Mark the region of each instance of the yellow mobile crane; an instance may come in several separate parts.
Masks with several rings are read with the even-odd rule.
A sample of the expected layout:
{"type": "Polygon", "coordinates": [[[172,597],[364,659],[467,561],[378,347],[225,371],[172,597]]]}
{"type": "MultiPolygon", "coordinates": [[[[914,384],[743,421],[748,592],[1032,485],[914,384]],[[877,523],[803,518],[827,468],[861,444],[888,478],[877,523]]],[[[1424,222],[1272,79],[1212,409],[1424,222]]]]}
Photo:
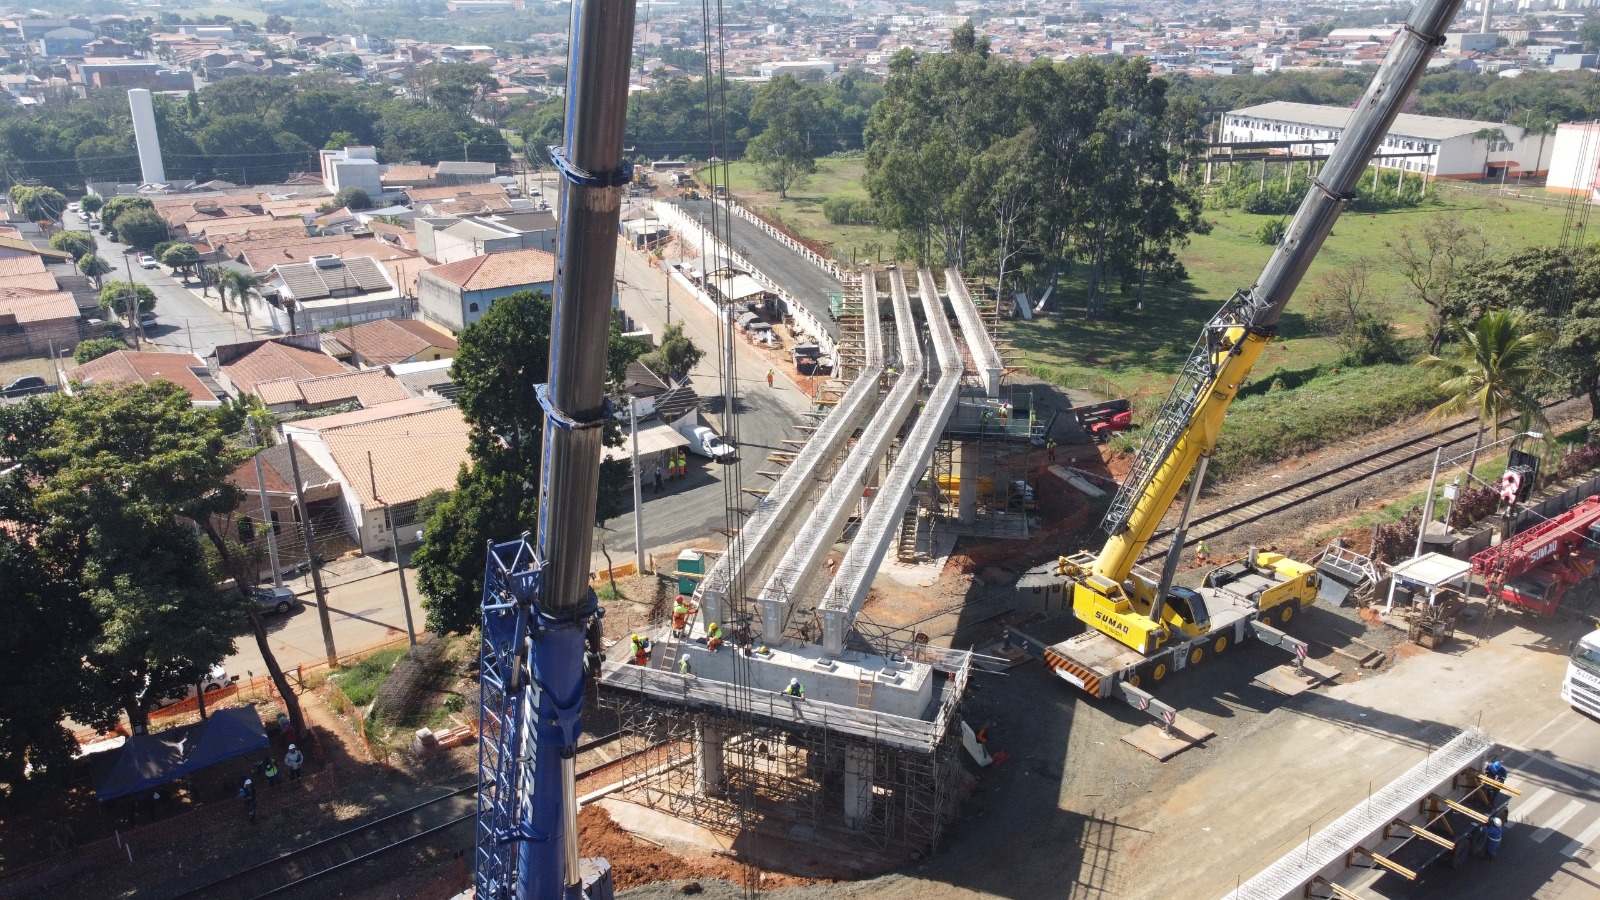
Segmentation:
{"type": "Polygon", "coordinates": [[[1351,117],[1332,155],[1316,178],[1255,286],[1235,294],[1208,322],[1142,446],[1136,462],[1112,502],[1103,525],[1109,536],[1100,554],[1069,556],[1028,573],[1018,588],[1069,593],[1075,616],[1089,627],[1083,634],[1050,647],[1012,628],[1006,635],[1065,679],[1096,696],[1119,695],[1146,708],[1151,698],[1140,689],[1252,635],[1305,656],[1305,645],[1276,629],[1316,596],[1319,576],[1311,567],[1276,554],[1251,551],[1244,561],[1211,572],[1200,590],[1172,586],[1192,509],[1229,406],[1268,342],[1277,334],[1279,318],[1410,92],[1457,11],[1461,0],[1422,0],[1402,30],[1351,117]],[[1134,565],[1187,479],[1190,486],[1161,574],[1142,573],[1134,565]]]}

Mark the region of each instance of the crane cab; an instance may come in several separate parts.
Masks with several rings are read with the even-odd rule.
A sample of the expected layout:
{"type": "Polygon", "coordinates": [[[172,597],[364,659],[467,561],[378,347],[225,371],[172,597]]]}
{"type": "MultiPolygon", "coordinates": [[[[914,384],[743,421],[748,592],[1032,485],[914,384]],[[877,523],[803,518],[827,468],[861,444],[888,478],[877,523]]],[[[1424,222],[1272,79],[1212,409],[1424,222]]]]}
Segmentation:
{"type": "Polygon", "coordinates": [[[1205,588],[1222,591],[1247,601],[1276,621],[1286,622],[1300,609],[1315,602],[1319,587],[1319,577],[1314,567],[1271,551],[1258,551],[1251,549],[1244,559],[1218,567],[1207,574],[1203,583],[1205,588]]]}

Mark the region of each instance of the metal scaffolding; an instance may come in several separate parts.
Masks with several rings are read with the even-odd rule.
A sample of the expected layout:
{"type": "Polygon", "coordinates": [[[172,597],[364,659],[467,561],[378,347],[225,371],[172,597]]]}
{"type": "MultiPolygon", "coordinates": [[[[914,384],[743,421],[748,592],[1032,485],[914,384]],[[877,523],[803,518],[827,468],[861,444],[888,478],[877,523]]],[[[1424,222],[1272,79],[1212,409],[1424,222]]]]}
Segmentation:
{"type": "Polygon", "coordinates": [[[815,701],[794,703],[773,692],[751,691],[644,667],[608,664],[603,676],[599,704],[617,714],[626,752],[619,797],[731,836],[751,827],[784,836],[796,824],[817,830],[818,835],[855,848],[865,844],[888,858],[936,853],[942,833],[958,809],[957,775],[960,728],[956,718],[970,672],[970,654],[940,666],[939,702],[926,719],[911,719],[815,701]]]}

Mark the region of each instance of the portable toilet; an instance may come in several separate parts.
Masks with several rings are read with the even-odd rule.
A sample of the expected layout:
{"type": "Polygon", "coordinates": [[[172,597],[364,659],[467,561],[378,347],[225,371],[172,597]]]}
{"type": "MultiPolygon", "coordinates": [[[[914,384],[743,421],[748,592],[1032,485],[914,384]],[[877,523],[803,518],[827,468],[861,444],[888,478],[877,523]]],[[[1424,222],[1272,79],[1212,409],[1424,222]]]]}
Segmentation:
{"type": "Polygon", "coordinates": [[[693,594],[701,576],[705,575],[705,554],[701,551],[694,549],[686,549],[681,552],[677,560],[678,593],[687,596],[693,594]]]}

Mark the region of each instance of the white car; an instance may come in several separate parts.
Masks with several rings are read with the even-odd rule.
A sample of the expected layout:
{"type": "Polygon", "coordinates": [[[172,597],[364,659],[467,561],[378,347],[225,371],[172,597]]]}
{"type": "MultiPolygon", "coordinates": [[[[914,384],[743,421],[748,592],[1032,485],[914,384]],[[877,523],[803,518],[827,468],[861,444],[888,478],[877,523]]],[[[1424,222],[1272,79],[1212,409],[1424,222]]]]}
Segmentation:
{"type": "MultiPolygon", "coordinates": [[[[229,674],[222,666],[218,665],[212,667],[201,681],[204,691],[208,694],[226,687],[238,681],[238,676],[229,674]]],[[[194,697],[196,693],[196,685],[187,685],[185,692],[180,696],[163,697],[153,701],[152,708],[164,707],[194,697]]]]}
{"type": "Polygon", "coordinates": [[[159,267],[158,261],[152,256],[148,254],[139,255],[138,261],[140,266],[145,269],[155,269],[159,267]]]}

